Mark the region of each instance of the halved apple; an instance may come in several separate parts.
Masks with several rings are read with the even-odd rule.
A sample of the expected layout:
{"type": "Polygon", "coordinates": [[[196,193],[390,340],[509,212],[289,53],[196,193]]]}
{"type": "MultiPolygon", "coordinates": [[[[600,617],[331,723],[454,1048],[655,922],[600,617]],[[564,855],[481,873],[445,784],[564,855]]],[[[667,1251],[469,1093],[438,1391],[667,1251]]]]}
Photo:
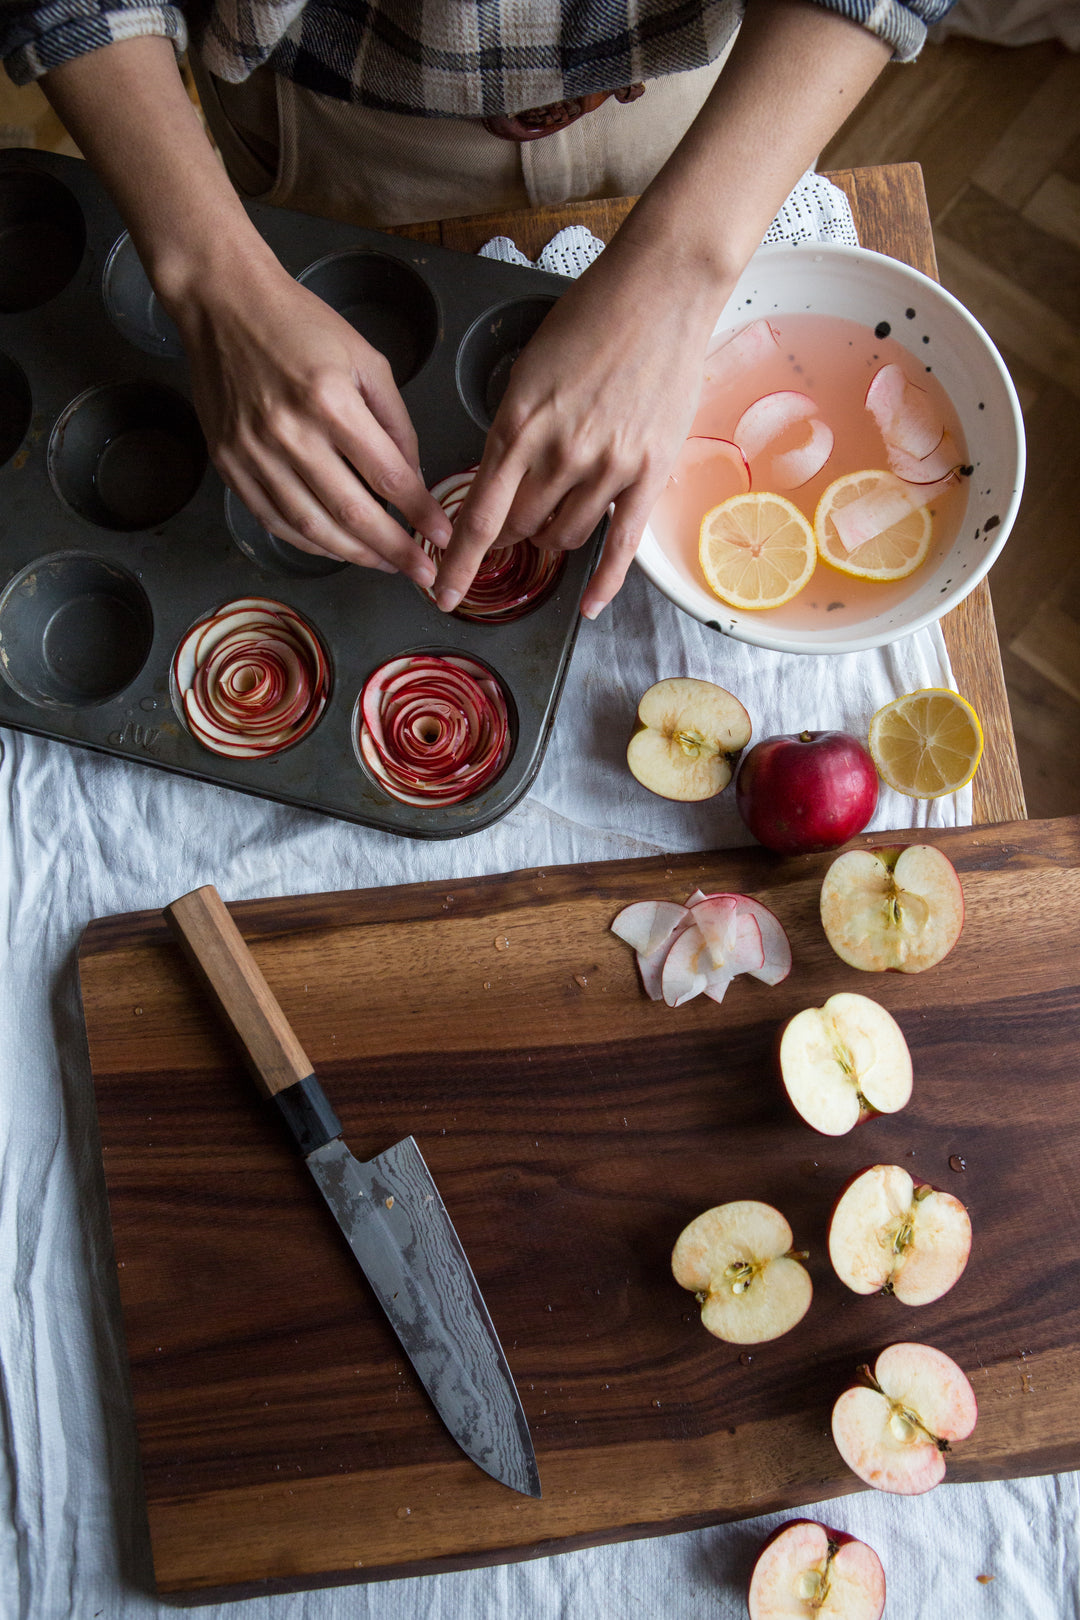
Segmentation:
{"type": "Polygon", "coordinates": [[[937,1300],[955,1284],[966,1266],[972,1242],[971,1222],[965,1206],[955,1197],[916,1180],[902,1166],[877,1164],[856,1177],[841,1196],[833,1212],[828,1237],[830,1259],[840,1281],[857,1294],[887,1293],[912,1306],[937,1300]]]}
{"type": "Polygon", "coordinates": [[[781,1526],[765,1544],[754,1566],[747,1598],[749,1620],[814,1620],[880,1620],[885,1605],[886,1582],[879,1556],[866,1543],[816,1521],[798,1519],[781,1526]]]}
{"type": "Polygon", "coordinates": [[[732,1344],[751,1344],[769,1341],[789,1331],[805,1314],[812,1300],[811,1276],[800,1263],[807,1253],[793,1250],[793,1234],[787,1221],[773,1206],[754,1200],[737,1200],[709,1209],[690,1223],[679,1236],[672,1254],[672,1272],[679,1285],[695,1293],[702,1308],[702,1324],[717,1337],[732,1344]]]}
{"type": "Polygon", "coordinates": [[[806,1122],[821,1133],[839,1137],[878,1113],[895,1113],[908,1102],[912,1088],[912,1063],[904,1035],[890,1013],[870,998],[848,991],[829,997],[822,1008],[808,1008],[794,1015],[783,1029],[779,1046],[779,1065],[783,1083],[794,1108],[806,1122]]]}
{"type": "Polygon", "coordinates": [[[868,1367],[858,1369],[863,1382],[845,1391],[835,1403],[832,1415],[832,1436],[843,1459],[858,1477],[874,1488],[898,1494],[922,1494],[940,1482],[946,1471],[945,1455],[953,1442],[968,1437],[975,1427],[978,1413],[974,1391],[965,1374],[946,1354],[932,1347],[911,1342],[891,1345],[879,1355],[872,1375],[868,1367]]]}
{"type": "Polygon", "coordinates": [[[635,778],[650,791],[673,801],[700,801],[716,795],[730,782],[736,757],[751,739],[751,722],[743,705],[730,693],[715,684],[691,677],[672,677],[656,683],[644,693],[638,706],[636,725],[627,750],[627,762],[635,778]]]}
{"type": "Polygon", "coordinates": [[[964,899],[959,877],[948,858],[932,845],[914,845],[843,851],[831,864],[823,881],[820,902],[822,924],[832,949],[849,965],[865,971],[920,972],[943,960],[960,936],[964,919],[964,899]]]}

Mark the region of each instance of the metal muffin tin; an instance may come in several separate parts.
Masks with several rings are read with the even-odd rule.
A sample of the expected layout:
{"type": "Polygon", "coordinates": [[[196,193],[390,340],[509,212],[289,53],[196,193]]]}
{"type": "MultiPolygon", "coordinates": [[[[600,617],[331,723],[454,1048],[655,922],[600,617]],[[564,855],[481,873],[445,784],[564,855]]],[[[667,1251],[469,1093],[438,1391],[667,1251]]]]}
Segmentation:
{"type": "MultiPolygon", "coordinates": [[[[542,761],[578,629],[580,599],[599,551],[605,524],[567,561],[557,589],[528,615],[502,626],[445,617],[409,580],[304,554],[269,535],[216,476],[191,403],[188,370],[175,328],[158,304],[119,217],[86,163],[30,150],[0,153],[0,723],[359,823],[424,839],[457,836],[491,825],[525,794],[542,761]],[[333,691],[320,721],[299,743],[265,760],[234,760],[208,752],[188,733],[169,696],[173,652],[192,623],[232,599],[252,596],[282,601],[298,611],[320,636],[330,656],[333,691]],[[453,806],[415,807],[386,796],[355,756],[352,733],[353,707],[366,676],[386,659],[414,651],[465,652],[491,667],[509,694],[513,749],[500,777],[472,798],[453,806]]],[[[423,475],[429,484],[477,460],[513,359],[568,283],[564,278],[255,204],[249,216],[285,267],[351,321],[388,358],[419,437],[423,475]]]]}

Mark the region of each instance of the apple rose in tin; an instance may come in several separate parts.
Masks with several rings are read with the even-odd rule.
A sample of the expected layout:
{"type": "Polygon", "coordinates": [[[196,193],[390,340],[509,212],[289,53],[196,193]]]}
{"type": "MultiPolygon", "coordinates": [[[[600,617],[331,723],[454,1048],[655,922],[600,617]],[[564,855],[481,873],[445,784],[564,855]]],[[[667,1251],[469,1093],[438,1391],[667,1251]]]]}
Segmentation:
{"type": "MultiPolygon", "coordinates": [[[[528,538],[510,546],[492,548],[485,556],[470,587],[454,612],[454,616],[476,622],[507,623],[523,616],[541,603],[555,587],[566,561],[565,553],[541,550],[528,538]]],[[[430,492],[438,500],[453,524],[478,469],[475,465],[435,483],[430,492]]],[[[430,542],[417,533],[416,537],[432,559],[438,561],[442,553],[430,542]]],[[[424,590],[429,599],[434,600],[433,591],[424,590]]]]}
{"type": "Polygon", "coordinates": [[[329,661],[317,636],[294,610],[282,603],[262,598],[243,598],[227,603],[195,624],[180,643],[173,660],[172,677],[175,699],[193,736],[208,749],[220,755],[237,758],[266,758],[297,742],[311,730],[326,706],[330,687],[329,661]]]}
{"type": "Polygon", "coordinates": [[[461,654],[441,655],[425,653],[394,658],[375,670],[364,684],[357,707],[357,744],[360,756],[379,784],[395,799],[413,805],[454,804],[474,795],[495,778],[508,758],[511,746],[507,698],[497,678],[481,662],[461,654]]]}

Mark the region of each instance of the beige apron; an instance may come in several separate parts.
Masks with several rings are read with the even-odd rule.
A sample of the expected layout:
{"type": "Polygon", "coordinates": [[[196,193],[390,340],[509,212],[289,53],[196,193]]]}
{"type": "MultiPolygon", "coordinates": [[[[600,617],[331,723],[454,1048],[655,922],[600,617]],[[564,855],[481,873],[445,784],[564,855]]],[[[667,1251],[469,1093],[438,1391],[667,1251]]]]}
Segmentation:
{"type": "Polygon", "coordinates": [[[701,69],[647,81],[645,94],[627,105],[610,99],[563,130],[522,144],[494,137],[478,120],[412,117],[372,111],[302,88],[262,67],[243,84],[232,85],[209,74],[193,50],[190,59],[206,118],[234,183],[249,198],[362,225],[380,227],[595,198],[640,194],[674,149],[706,99],[727,55],[701,69]]]}

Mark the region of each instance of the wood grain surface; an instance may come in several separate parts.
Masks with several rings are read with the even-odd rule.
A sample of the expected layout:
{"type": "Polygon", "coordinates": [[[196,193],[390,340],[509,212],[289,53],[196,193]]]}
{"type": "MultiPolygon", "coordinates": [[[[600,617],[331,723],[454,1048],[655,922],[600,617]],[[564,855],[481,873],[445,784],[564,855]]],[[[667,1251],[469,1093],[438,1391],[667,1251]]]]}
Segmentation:
{"type": "MultiPolygon", "coordinates": [[[[1026,814],[1024,797],[988,582],[984,579],[960,605],[941,621],[958,689],[976,706],[987,739],[984,757],[973,786],[975,825],[1022,818],[1026,814]]],[[[920,165],[913,162],[832,171],[829,176],[847,195],[861,244],[906,262],[937,279],[937,261],[920,165]]],[[[532,259],[560,229],[573,224],[583,224],[602,241],[609,241],[636,201],[628,197],[468,217],[408,228],[401,233],[473,253],[494,235],[507,235],[532,259]]]]}
{"type": "Polygon", "coordinates": [[[895,1339],[921,1339],[950,1353],[974,1380],[980,1424],[949,1462],[952,1480],[997,1479],[1080,1466],[1080,1217],[1075,1057],[1080,1041],[1080,819],[934,834],[959,868],[968,904],[964,935],[946,961],[920,976],[858,974],[832,955],[816,915],[826,856],[781,860],[759,850],[617,862],[351,893],[245,902],[230,909],[362,1158],[415,1133],[475,1269],[519,1387],[537,1448],[544,1498],[533,1503],[498,1485],[463,1458],[433,1412],[332,1220],[158,913],[103,919],[87,928],[80,967],[157,1581],[164,1592],[234,1595],[483,1564],[757,1514],[860,1489],[830,1443],[829,1409],[858,1366],[895,1339]],[[872,1162],[896,1162],[965,1199],[975,1227],[971,1263],[951,1294],[921,1309],[847,1293],[830,1272],[825,1239],[829,1210],[844,1180],[872,1162]],[[738,1196],[776,1203],[809,1253],[815,1303],[795,1331],[745,1354],[709,1336],[668,1268],[675,1236],[702,1209],[738,1196]],[[773,907],[791,936],[796,966],[778,988],[739,979],[721,1006],[701,1000],[674,1011],[643,997],[631,952],[608,929],[624,902],[685,896],[696,887],[751,892],[773,907]],[[771,1063],[781,1021],[844,988],[872,995],[895,1014],[912,1048],[916,1085],[908,1108],[837,1140],[818,1136],[786,1109],[771,1063]]]}

